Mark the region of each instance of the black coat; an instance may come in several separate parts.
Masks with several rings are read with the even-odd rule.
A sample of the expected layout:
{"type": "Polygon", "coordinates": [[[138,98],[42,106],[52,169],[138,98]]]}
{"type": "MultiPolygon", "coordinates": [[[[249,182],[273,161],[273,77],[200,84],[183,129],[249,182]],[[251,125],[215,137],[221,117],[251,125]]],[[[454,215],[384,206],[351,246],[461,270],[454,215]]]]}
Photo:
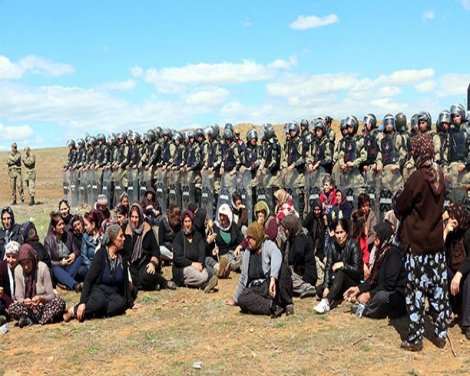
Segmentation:
{"type": "Polygon", "coordinates": [[[214,257],[216,256],[212,256],[212,250],[216,244],[219,249],[219,256],[226,254],[231,250],[233,251],[236,247],[242,243],[244,239],[243,235],[238,227],[234,222],[230,229],[231,242],[228,244],[224,241],[221,235],[221,230],[218,226],[214,225],[213,228],[216,235],[215,242],[211,243],[208,248],[208,256],[214,257]]]}
{"type": "Polygon", "coordinates": [[[296,274],[300,275],[304,281],[309,283],[315,286],[317,279],[317,273],[315,255],[312,241],[309,236],[308,236],[303,233],[299,233],[291,239],[286,242],[283,247],[283,254],[285,255],[286,250],[289,249],[288,259],[288,263],[296,274]]]}
{"type": "Polygon", "coordinates": [[[325,268],[324,285],[325,288],[329,288],[333,281],[335,272],[333,272],[332,267],[336,262],[344,262],[343,272],[356,282],[359,283],[363,276],[363,264],[361,251],[358,244],[355,240],[348,236],[345,244],[342,249],[335,240],[331,245],[327,257],[327,263],[325,268]]]}
{"type": "Polygon", "coordinates": [[[171,227],[168,221],[168,217],[165,216],[162,220],[159,226],[158,235],[158,241],[160,245],[164,246],[171,251],[172,251],[173,247],[173,242],[176,235],[181,229],[181,224],[180,224],[174,229],[171,227]]]}
{"type": "MultiPolygon", "coordinates": [[[[10,281],[8,273],[8,264],[6,260],[2,260],[1,262],[0,260],[0,286],[3,287],[4,291],[3,297],[2,299],[5,304],[6,308],[7,307],[13,302],[12,297],[14,291],[12,291],[12,286],[10,286],[10,281]]],[[[12,273],[14,279],[14,270],[12,273]]]]}
{"type": "MultiPolygon", "coordinates": [[[[149,224],[145,222],[144,224],[144,228],[142,232],[143,239],[142,244],[142,256],[131,265],[138,267],[144,264],[148,264],[152,257],[160,258],[160,248],[157,239],[156,239],[152,228],[149,224]]],[[[133,232],[129,224],[126,225],[124,232],[125,236],[124,247],[124,253],[126,257],[130,262],[133,250],[134,244],[137,238],[133,232]]]]}
{"type": "Polygon", "coordinates": [[[172,266],[173,280],[178,286],[182,284],[184,279],[183,272],[184,268],[191,265],[194,262],[198,262],[204,265],[205,257],[205,242],[199,232],[195,231],[193,237],[192,242],[189,242],[181,230],[176,235],[173,244],[173,264],[172,266]]]}
{"type": "Polygon", "coordinates": [[[313,212],[309,212],[306,217],[303,221],[302,226],[306,228],[310,237],[312,238],[313,244],[313,248],[316,256],[322,261],[324,257],[325,231],[325,225],[323,221],[323,215],[319,218],[315,218],[314,214],[313,212]]]}
{"type": "MultiPolygon", "coordinates": [[[[99,285],[108,261],[108,255],[106,247],[100,247],[93,258],[89,270],[86,275],[83,288],[80,299],[80,304],[87,303],[93,287],[99,285]]],[[[132,308],[134,301],[134,295],[130,292],[128,276],[128,261],[124,255],[122,261],[124,278],[120,287],[120,295],[124,297],[127,304],[127,308],[132,308]]]]}
{"type": "Polygon", "coordinates": [[[5,253],[5,248],[6,244],[10,241],[15,241],[19,243],[20,245],[23,244],[22,226],[20,224],[14,223],[11,228],[8,232],[8,238],[7,236],[7,232],[4,228],[0,228],[0,260],[3,260],[5,253]]]}

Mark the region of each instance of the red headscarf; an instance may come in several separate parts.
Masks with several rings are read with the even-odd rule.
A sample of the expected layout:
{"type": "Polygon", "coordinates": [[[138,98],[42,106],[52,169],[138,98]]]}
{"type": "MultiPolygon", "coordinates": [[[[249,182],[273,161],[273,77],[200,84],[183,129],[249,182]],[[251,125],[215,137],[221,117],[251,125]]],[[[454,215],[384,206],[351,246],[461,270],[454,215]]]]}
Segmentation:
{"type": "Polygon", "coordinates": [[[444,189],[443,173],[441,168],[433,161],[434,155],[434,145],[432,137],[428,134],[421,134],[411,138],[411,143],[413,155],[417,169],[421,171],[425,179],[429,184],[431,188],[436,195],[440,194],[444,189]]]}

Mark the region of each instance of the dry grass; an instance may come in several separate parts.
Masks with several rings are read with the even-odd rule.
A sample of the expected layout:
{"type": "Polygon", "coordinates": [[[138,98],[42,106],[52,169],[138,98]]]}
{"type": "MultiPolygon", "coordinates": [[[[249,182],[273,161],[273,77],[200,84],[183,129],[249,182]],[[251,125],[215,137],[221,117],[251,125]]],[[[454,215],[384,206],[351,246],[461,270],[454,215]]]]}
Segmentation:
{"type": "MultiPolygon", "coordinates": [[[[138,300],[145,308],[129,312],[125,316],[82,323],[64,323],[20,329],[15,327],[0,339],[1,358],[0,375],[84,374],[133,375],[218,375],[222,374],[265,375],[300,375],[305,374],[336,375],[470,375],[470,346],[456,325],[450,332],[457,354],[454,358],[449,348],[438,350],[427,340],[423,352],[417,355],[399,350],[400,336],[406,326],[405,319],[390,323],[386,320],[376,321],[355,318],[344,305],[323,316],[313,315],[314,299],[295,300],[295,315],[274,320],[270,318],[244,315],[236,308],[223,304],[234,292],[238,275],[234,275],[233,279],[221,281],[218,293],[204,294],[196,290],[180,289],[175,292],[165,291],[139,294],[138,300]],[[195,361],[202,361],[202,370],[192,368],[195,361]]],[[[45,234],[48,212],[54,207],[61,196],[61,175],[59,167],[65,159],[66,149],[47,149],[36,151],[39,177],[37,199],[43,203],[32,208],[20,205],[14,208],[19,223],[31,217],[36,221],[41,237],[45,234]]],[[[0,189],[3,206],[10,200],[6,167],[0,170],[0,189]]],[[[78,296],[73,293],[59,291],[69,305],[77,302],[78,296]]],[[[6,153],[1,153],[0,160],[5,160],[6,153]]],[[[170,270],[164,270],[168,277],[170,270]]]]}

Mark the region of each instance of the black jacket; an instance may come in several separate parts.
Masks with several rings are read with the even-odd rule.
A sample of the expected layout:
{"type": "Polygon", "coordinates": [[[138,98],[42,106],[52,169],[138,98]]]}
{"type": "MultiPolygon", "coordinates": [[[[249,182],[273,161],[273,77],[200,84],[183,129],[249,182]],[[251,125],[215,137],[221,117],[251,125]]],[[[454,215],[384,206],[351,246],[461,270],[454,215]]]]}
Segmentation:
{"type": "MultiPolygon", "coordinates": [[[[93,258],[89,270],[86,275],[83,288],[80,299],[80,304],[87,303],[93,287],[99,285],[108,261],[108,256],[106,247],[100,247],[93,258]]],[[[124,255],[122,261],[124,278],[120,289],[120,293],[125,299],[127,303],[127,308],[132,308],[134,302],[133,293],[132,295],[129,288],[128,271],[128,261],[124,255]]]]}
{"type": "Polygon", "coordinates": [[[309,212],[303,221],[302,226],[307,229],[308,233],[311,238],[313,242],[313,248],[316,256],[321,260],[323,260],[324,256],[325,232],[325,225],[323,221],[323,215],[319,218],[315,218],[314,214],[313,212],[309,212]]]}
{"type": "Polygon", "coordinates": [[[236,247],[242,243],[244,239],[241,231],[235,223],[233,223],[230,229],[230,233],[231,239],[230,244],[226,243],[221,236],[221,230],[218,226],[214,225],[213,228],[216,235],[215,242],[211,243],[208,248],[208,256],[214,257],[211,252],[215,245],[217,245],[219,249],[219,256],[226,254],[230,251],[234,251],[236,247]]]}
{"type": "Polygon", "coordinates": [[[309,236],[305,235],[304,233],[300,233],[290,239],[283,245],[283,256],[287,250],[289,250],[288,259],[288,265],[292,267],[293,271],[297,274],[301,276],[304,281],[309,283],[314,286],[315,286],[317,279],[317,273],[315,255],[312,242],[309,236]]]}
{"type": "Polygon", "coordinates": [[[158,241],[160,245],[164,246],[171,251],[173,250],[173,242],[176,235],[181,229],[181,225],[180,224],[174,229],[171,227],[168,221],[168,217],[166,215],[162,220],[159,226],[158,235],[158,241]]]}
{"type": "Polygon", "coordinates": [[[204,265],[205,257],[205,242],[199,232],[195,231],[194,233],[192,242],[190,243],[186,238],[182,231],[181,231],[176,234],[173,244],[173,264],[172,266],[173,280],[178,286],[182,284],[184,278],[183,273],[184,268],[191,265],[194,262],[198,262],[204,265]]]}
{"type": "MultiPolygon", "coordinates": [[[[142,244],[142,255],[139,259],[134,262],[132,266],[139,267],[144,264],[149,263],[152,257],[160,258],[160,248],[158,242],[155,237],[152,227],[148,223],[144,223],[144,228],[142,232],[143,239],[142,244]]],[[[129,224],[126,224],[124,234],[125,234],[124,249],[124,253],[126,257],[130,262],[136,237],[133,232],[129,224]]]]}
{"type": "Polygon", "coordinates": [[[362,255],[358,244],[355,240],[348,236],[345,244],[342,249],[335,240],[331,245],[327,255],[327,263],[325,268],[324,285],[325,288],[329,288],[334,280],[334,273],[331,266],[337,262],[344,262],[343,272],[356,282],[359,283],[363,276],[363,266],[362,255]]]}

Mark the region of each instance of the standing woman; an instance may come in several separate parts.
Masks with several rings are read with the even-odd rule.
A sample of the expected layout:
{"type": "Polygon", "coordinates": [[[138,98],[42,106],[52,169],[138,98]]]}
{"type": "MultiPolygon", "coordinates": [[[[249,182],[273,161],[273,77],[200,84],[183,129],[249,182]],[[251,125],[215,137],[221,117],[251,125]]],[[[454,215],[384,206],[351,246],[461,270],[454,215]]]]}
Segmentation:
{"type": "Polygon", "coordinates": [[[37,260],[37,256],[32,247],[28,244],[23,244],[20,248],[17,259],[18,266],[15,269],[15,295],[16,301],[10,305],[8,310],[11,317],[19,321],[19,328],[35,324],[45,324],[60,320],[65,309],[65,301],[61,298],[55,296],[49,271],[47,265],[37,260]]]}
{"type": "Polygon", "coordinates": [[[411,138],[412,153],[416,169],[406,182],[403,190],[396,199],[395,208],[397,212],[401,217],[401,240],[405,254],[406,284],[406,304],[409,317],[408,335],[406,340],[402,342],[401,348],[410,351],[421,351],[423,347],[425,304],[425,297],[429,300],[429,311],[434,329],[434,337],[433,342],[440,348],[444,347],[450,313],[448,297],[448,285],[447,272],[444,248],[443,225],[442,215],[445,191],[444,175],[442,169],[433,161],[434,153],[433,138],[428,134],[422,134],[411,138]]]}
{"type": "Polygon", "coordinates": [[[86,273],[84,269],[79,270],[82,265],[82,259],[81,254],[73,251],[72,240],[69,232],[65,231],[65,224],[62,215],[53,211],[50,215],[50,223],[47,235],[44,242],[44,246],[48,253],[51,260],[52,268],[52,273],[57,282],[66,286],[69,290],[73,290],[77,292],[81,291],[82,286],[76,279],[83,279],[86,273]]]}
{"type": "Polygon", "coordinates": [[[126,257],[129,259],[129,269],[134,287],[138,290],[153,290],[157,289],[157,284],[161,288],[166,288],[175,289],[176,285],[172,281],[168,281],[159,273],[160,269],[160,249],[152,228],[144,219],[143,209],[139,203],[135,203],[130,207],[129,222],[124,229],[125,236],[124,249],[126,257]]]}
{"type": "Polygon", "coordinates": [[[327,263],[325,269],[324,283],[322,288],[318,288],[318,296],[323,299],[314,308],[315,313],[323,314],[329,311],[331,305],[335,299],[340,299],[345,291],[349,288],[358,284],[363,277],[363,265],[361,252],[359,246],[356,241],[349,236],[349,225],[346,219],[342,218],[333,226],[335,235],[335,239],[327,253],[327,263]]]}
{"type": "Polygon", "coordinates": [[[100,231],[101,223],[104,218],[101,213],[96,210],[92,210],[92,211],[85,213],[84,218],[85,232],[83,235],[81,246],[81,254],[83,261],[83,265],[88,269],[89,269],[97,248],[100,243],[101,237],[100,231]]]}
{"type": "Polygon", "coordinates": [[[127,261],[121,254],[124,242],[124,236],[122,230],[118,224],[111,224],[106,229],[101,242],[101,246],[97,251],[94,258],[91,262],[90,269],[84,281],[84,285],[79,304],[69,309],[64,315],[64,321],[69,321],[73,318],[83,321],[88,319],[102,317],[109,317],[124,314],[127,309],[133,307],[134,300],[129,288],[128,271],[128,265],[127,261]]]}

